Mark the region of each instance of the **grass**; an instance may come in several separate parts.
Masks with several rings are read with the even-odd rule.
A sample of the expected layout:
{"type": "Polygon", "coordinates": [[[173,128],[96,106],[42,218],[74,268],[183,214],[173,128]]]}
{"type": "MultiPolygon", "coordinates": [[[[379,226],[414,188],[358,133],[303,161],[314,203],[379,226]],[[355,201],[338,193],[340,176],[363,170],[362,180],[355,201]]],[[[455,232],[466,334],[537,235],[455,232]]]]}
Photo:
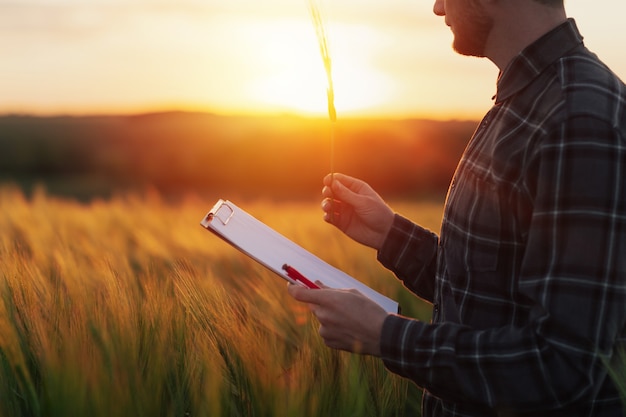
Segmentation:
{"type": "MultiPolygon", "coordinates": [[[[27,200],[18,188],[0,187],[0,348],[0,416],[92,416],[392,416],[419,415],[419,392],[414,385],[386,371],[379,360],[326,349],[317,333],[317,324],[307,308],[288,298],[284,282],[198,226],[201,218],[214,202],[191,198],[171,204],[152,194],[121,196],[84,204],[50,197],[40,190],[27,200]],[[253,287],[251,279],[261,284],[253,287]]],[[[322,222],[318,204],[258,202],[237,202],[253,214],[323,258],[403,303],[403,313],[427,319],[430,308],[409,295],[375,260],[375,253],[352,242],[322,222]]],[[[402,208],[424,214],[422,219],[436,227],[440,217],[439,204],[409,204],[402,208]]]]}
{"type": "MultiPolygon", "coordinates": [[[[18,188],[0,187],[0,344],[0,417],[112,416],[419,416],[420,391],[411,383],[386,371],[378,359],[329,350],[317,335],[317,324],[307,309],[287,296],[284,282],[201,228],[198,222],[214,202],[192,198],[169,204],[155,195],[131,195],[84,204],[52,198],[40,190],[27,200],[18,188]],[[261,284],[250,286],[251,279],[261,284]]],[[[318,204],[257,202],[237,202],[248,211],[319,256],[401,302],[405,315],[427,320],[431,309],[409,294],[375,260],[374,252],[355,244],[322,222],[318,204]]],[[[440,203],[406,203],[393,207],[436,231],[442,214],[440,203]]],[[[606,363],[626,401],[626,354],[622,353],[606,363]]]]}

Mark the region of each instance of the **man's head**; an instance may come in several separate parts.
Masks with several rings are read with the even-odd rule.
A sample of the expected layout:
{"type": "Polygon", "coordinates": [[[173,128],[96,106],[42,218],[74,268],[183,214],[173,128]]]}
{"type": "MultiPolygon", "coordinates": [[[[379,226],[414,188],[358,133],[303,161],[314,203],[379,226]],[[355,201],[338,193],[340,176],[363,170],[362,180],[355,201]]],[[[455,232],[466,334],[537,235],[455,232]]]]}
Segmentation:
{"type": "Polygon", "coordinates": [[[454,34],[453,49],[463,55],[482,57],[487,57],[503,69],[510,59],[533,41],[566,19],[563,0],[435,0],[433,10],[436,15],[445,17],[445,21],[454,34]]]}

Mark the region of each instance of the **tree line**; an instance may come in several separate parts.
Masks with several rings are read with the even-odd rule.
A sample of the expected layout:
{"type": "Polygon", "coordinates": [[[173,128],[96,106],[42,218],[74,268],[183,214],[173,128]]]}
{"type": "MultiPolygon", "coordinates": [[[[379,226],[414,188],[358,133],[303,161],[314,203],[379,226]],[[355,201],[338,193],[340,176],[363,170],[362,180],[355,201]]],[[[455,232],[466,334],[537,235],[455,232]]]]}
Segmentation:
{"type": "Polygon", "coordinates": [[[50,193],[86,198],[149,188],[167,195],[179,195],[191,192],[226,198],[237,196],[256,198],[302,198],[319,196],[322,177],[332,169],[365,179],[383,194],[392,197],[420,197],[444,193],[461,154],[476,125],[476,121],[439,121],[416,119],[339,119],[333,128],[327,119],[292,116],[223,116],[207,113],[168,112],[121,116],[45,117],[10,115],[0,117],[0,181],[16,183],[27,191],[37,184],[43,185],[50,193]]]}

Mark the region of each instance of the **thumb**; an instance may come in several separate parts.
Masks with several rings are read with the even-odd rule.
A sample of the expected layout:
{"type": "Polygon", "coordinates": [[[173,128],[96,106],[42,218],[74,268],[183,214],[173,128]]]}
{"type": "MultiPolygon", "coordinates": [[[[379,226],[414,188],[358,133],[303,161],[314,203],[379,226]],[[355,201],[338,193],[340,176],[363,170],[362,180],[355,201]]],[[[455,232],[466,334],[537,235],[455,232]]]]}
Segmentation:
{"type": "Polygon", "coordinates": [[[317,296],[318,290],[312,290],[301,285],[294,284],[290,284],[288,287],[288,292],[295,300],[312,304],[318,304],[319,302],[317,296]]]}
{"type": "Polygon", "coordinates": [[[322,283],[321,281],[317,280],[315,282],[316,286],[317,285],[322,289],[329,289],[332,288],[322,283]]]}

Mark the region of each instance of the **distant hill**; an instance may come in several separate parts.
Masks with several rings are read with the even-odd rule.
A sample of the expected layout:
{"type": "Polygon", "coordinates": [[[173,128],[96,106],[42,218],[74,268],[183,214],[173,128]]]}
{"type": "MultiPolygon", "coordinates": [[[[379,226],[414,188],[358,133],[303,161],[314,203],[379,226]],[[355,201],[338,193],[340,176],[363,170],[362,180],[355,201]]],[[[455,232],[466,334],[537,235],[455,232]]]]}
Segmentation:
{"type": "MultiPolygon", "coordinates": [[[[257,198],[318,197],[322,178],[331,169],[330,123],[325,119],[314,119],[292,116],[257,117],[235,116],[220,116],[204,113],[170,112],[126,116],[42,117],[12,115],[0,117],[0,181],[18,183],[28,191],[35,184],[43,184],[51,193],[85,198],[144,188],[156,189],[166,195],[193,192],[230,198],[235,195],[257,198]]],[[[444,193],[459,158],[477,123],[473,121],[391,120],[346,119],[337,121],[334,144],[335,170],[363,178],[385,195],[408,197],[444,193]]]]}

